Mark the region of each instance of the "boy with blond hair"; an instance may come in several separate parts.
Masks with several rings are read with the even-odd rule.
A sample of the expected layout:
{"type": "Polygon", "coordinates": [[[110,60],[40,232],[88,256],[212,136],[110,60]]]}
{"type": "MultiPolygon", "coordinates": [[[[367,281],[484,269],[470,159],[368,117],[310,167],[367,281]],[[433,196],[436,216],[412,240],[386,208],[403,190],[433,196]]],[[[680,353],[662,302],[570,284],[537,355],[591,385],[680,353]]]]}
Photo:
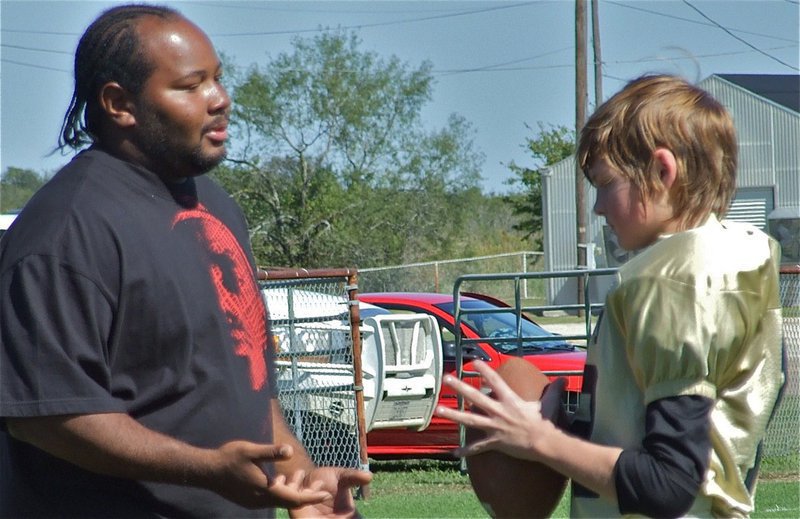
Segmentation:
{"type": "Polygon", "coordinates": [[[476,367],[496,396],[491,398],[450,377],[445,381],[485,415],[438,409],[439,415],[487,432],[485,438],[459,450],[464,457],[491,450],[547,464],[573,480],[571,516],[602,517],[631,514],[652,516],[741,517],[753,512],[760,446],[783,383],[781,324],[778,284],[780,250],[776,242],[753,226],[722,220],[735,190],[737,151],[733,119],[709,93],[674,76],[658,75],[636,79],[598,108],[581,132],[576,158],[590,183],[598,190],[594,211],[605,218],[624,248],[640,252],[617,272],[617,285],[609,294],[588,349],[581,408],[569,433],[542,419],[538,403],[522,401],[497,374],[483,364],[476,367]]]}

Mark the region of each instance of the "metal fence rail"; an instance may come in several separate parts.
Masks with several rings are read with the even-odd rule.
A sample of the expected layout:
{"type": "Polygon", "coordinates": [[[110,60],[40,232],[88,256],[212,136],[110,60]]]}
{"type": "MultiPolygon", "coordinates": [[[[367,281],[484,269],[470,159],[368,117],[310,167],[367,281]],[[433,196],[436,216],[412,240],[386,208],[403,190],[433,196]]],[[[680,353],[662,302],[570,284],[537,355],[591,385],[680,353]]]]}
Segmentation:
{"type": "MultiPolygon", "coordinates": [[[[579,270],[552,272],[529,272],[513,274],[473,274],[460,276],[456,279],[453,292],[456,303],[456,331],[460,330],[460,319],[465,311],[458,305],[459,295],[470,290],[480,292],[480,284],[488,282],[506,284],[512,288],[505,287],[505,292],[513,294],[513,305],[518,316],[525,312],[538,313],[554,310],[562,310],[575,313],[580,312],[584,317],[586,334],[564,335],[565,340],[585,340],[587,345],[592,332],[592,314],[603,306],[602,302],[590,300],[590,284],[595,277],[613,275],[617,269],[604,269],[579,270]],[[553,277],[581,277],[584,297],[581,303],[562,305],[544,305],[526,306],[520,288],[528,280],[552,278],[553,277]]],[[[800,451],[800,368],[800,265],[782,267],[780,277],[780,292],[783,310],[783,334],[786,363],[785,368],[786,380],[782,398],[768,427],[764,445],[764,454],[773,457],[784,457],[797,456],[800,451]]],[[[458,357],[456,362],[459,377],[478,376],[473,372],[461,372],[462,358],[458,357]]],[[[456,335],[456,343],[468,342],[456,335]]],[[[462,349],[457,346],[457,356],[462,354],[462,349]]],[[[559,373],[556,375],[569,375],[570,373],[559,373]]],[[[492,293],[491,289],[483,292],[492,293]]],[[[463,429],[461,441],[463,445],[463,429]]]]}
{"type": "MultiPolygon", "coordinates": [[[[550,272],[528,272],[505,274],[470,274],[459,276],[454,283],[453,295],[455,320],[456,372],[459,379],[475,377],[479,376],[478,372],[464,370],[464,345],[488,341],[498,342],[502,339],[488,337],[464,338],[461,332],[461,324],[467,315],[497,312],[493,309],[466,309],[461,306],[461,296],[476,292],[495,296],[499,293],[512,294],[509,302],[517,323],[516,337],[504,339],[512,344],[515,340],[520,348],[523,342],[548,340],[548,337],[528,337],[521,334],[521,326],[524,313],[537,313],[556,310],[577,312],[585,318],[585,334],[563,335],[559,338],[569,341],[576,340],[585,340],[591,335],[592,321],[592,314],[603,306],[600,301],[592,301],[590,297],[590,285],[593,278],[614,275],[618,269],[583,269],[579,270],[550,272]],[[529,280],[540,280],[561,277],[577,277],[582,281],[583,295],[580,303],[559,305],[528,305],[525,296],[525,288],[529,280]]],[[[565,392],[565,409],[568,413],[577,411],[580,397],[579,393],[565,392]]],[[[547,376],[583,377],[583,370],[576,371],[542,371],[547,376]]],[[[459,439],[461,446],[465,444],[466,430],[462,424],[459,428],[459,439]]],[[[464,401],[460,394],[457,398],[459,411],[464,409],[464,401]]],[[[461,459],[461,470],[466,472],[466,459],[461,459]]]]}

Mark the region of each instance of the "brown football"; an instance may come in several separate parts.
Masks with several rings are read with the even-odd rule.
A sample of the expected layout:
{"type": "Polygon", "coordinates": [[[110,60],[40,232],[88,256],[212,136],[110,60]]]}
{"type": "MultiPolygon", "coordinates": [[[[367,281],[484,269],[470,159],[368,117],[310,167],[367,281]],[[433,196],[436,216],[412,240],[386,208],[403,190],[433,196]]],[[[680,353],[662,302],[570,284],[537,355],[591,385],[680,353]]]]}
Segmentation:
{"type": "MultiPolygon", "coordinates": [[[[530,518],[549,517],[560,502],[567,484],[567,478],[542,463],[517,459],[502,453],[491,451],[466,458],[468,473],[474,491],[488,513],[495,518],[530,518]]],[[[556,423],[562,410],[561,398],[566,380],[562,378],[550,383],[549,379],[533,365],[522,359],[511,359],[496,370],[505,382],[525,400],[542,400],[542,415],[556,423]]],[[[467,444],[484,436],[483,431],[466,428],[467,444]]]]}

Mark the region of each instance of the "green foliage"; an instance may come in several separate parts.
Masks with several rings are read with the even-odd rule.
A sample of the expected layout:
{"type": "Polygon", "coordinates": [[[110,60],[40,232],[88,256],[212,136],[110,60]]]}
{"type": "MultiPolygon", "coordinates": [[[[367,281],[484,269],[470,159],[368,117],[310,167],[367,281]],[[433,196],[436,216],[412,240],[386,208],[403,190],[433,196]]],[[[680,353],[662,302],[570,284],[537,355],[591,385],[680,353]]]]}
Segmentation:
{"type": "Polygon", "coordinates": [[[459,233],[461,238],[456,249],[451,257],[464,257],[485,256],[499,253],[523,250],[533,250],[534,242],[515,229],[519,226],[513,222],[519,221],[512,208],[506,201],[506,197],[502,195],[485,195],[476,190],[463,195],[461,203],[470,208],[469,215],[459,225],[459,233]]]}
{"type": "Polygon", "coordinates": [[[514,214],[521,219],[513,228],[523,233],[526,237],[535,239],[535,248],[541,251],[542,209],[541,176],[544,169],[572,155],[575,151],[575,141],[574,132],[563,126],[546,126],[540,122],[538,132],[534,137],[527,140],[526,147],[530,152],[539,165],[534,169],[523,167],[518,165],[512,161],[508,166],[515,176],[506,183],[513,187],[517,187],[519,191],[506,196],[506,201],[513,209],[514,214]]]}
{"type": "Polygon", "coordinates": [[[47,180],[46,176],[33,170],[14,167],[8,167],[0,177],[0,212],[8,212],[14,210],[21,209],[30,198],[47,180]]]}
{"type": "Polygon", "coordinates": [[[233,119],[240,143],[225,167],[218,168],[214,175],[242,206],[250,226],[255,255],[261,265],[298,267],[373,266],[444,257],[461,246],[458,235],[476,197],[482,155],[473,150],[472,127],[460,116],[452,115],[444,128],[428,132],[422,127],[420,111],[431,95],[432,76],[429,62],[412,69],[394,57],[387,60],[359,49],[359,41],[353,34],[325,33],[310,39],[295,38],[293,52],[281,54],[265,66],[252,65],[246,72],[228,67],[229,82],[235,105],[233,119]]]}

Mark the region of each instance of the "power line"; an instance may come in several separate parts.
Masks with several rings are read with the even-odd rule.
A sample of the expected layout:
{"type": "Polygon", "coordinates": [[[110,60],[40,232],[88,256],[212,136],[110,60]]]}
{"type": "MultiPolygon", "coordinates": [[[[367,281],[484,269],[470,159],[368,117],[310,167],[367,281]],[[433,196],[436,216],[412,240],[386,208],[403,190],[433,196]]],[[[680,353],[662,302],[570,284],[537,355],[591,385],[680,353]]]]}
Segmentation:
{"type": "MultiPolygon", "coordinates": [[[[323,9],[312,7],[311,8],[300,8],[301,5],[305,7],[303,3],[293,2],[290,7],[277,7],[274,5],[259,5],[254,2],[244,2],[248,5],[241,5],[231,2],[220,3],[212,2],[197,2],[203,5],[210,7],[214,7],[228,9],[236,9],[259,10],[274,12],[303,13],[347,14],[376,14],[376,10],[364,9],[323,9]]],[[[419,13],[419,9],[405,9],[401,10],[382,11],[380,14],[401,14],[410,12],[419,13]]],[[[426,11],[453,12],[452,8],[446,9],[428,9],[426,11]]]]}
{"type": "Polygon", "coordinates": [[[793,65],[789,64],[749,43],[745,40],[734,34],[728,29],[715,21],[704,13],[698,8],[694,6],[687,0],[683,0],[684,3],[699,14],[704,18],[729,35],[744,44],[763,55],[773,60],[794,70],[800,70],[800,68],[793,65]]]}
{"type": "MultiPolygon", "coordinates": [[[[457,17],[469,15],[509,9],[536,4],[533,2],[524,2],[515,4],[496,6],[480,9],[421,17],[385,22],[379,22],[364,24],[360,24],[340,27],[339,30],[360,29],[396,25],[457,17]]],[[[211,34],[212,37],[229,37],[272,35],[328,31],[330,29],[318,28],[316,29],[269,31],[230,33],[221,33],[211,34]]]]}
{"type": "Polygon", "coordinates": [[[489,72],[497,71],[520,70],[524,70],[526,67],[516,68],[500,68],[511,65],[544,57],[562,52],[566,50],[570,50],[574,47],[570,46],[569,47],[565,47],[533,56],[484,66],[464,69],[457,69],[433,71],[434,74],[448,75],[452,74],[456,74],[464,72],[480,72],[484,71],[489,72]]]}
{"type": "MultiPolygon", "coordinates": [[[[355,29],[409,23],[454,17],[531,5],[537,2],[525,2],[516,4],[499,6],[476,10],[453,12],[445,14],[385,22],[378,22],[371,24],[361,24],[341,27],[341,29],[355,29]]],[[[714,22],[709,23],[687,18],[610,0],[606,0],[605,3],[628,9],[699,25],[721,27],[714,22]]],[[[212,37],[229,37],[267,35],[296,34],[330,31],[330,28],[315,28],[313,29],[292,29],[277,31],[271,31],[209,34],[212,37]]],[[[0,28],[0,32],[39,35],[82,36],[80,32],[47,31],[0,28]]],[[[301,11],[295,8],[281,9],[271,7],[248,5],[218,4],[207,2],[203,4],[210,7],[249,9],[257,9],[280,10],[292,12],[301,11]]],[[[735,28],[730,30],[738,33],[791,42],[797,41],[793,39],[779,37],[771,34],[758,33],[741,29],[735,28]]],[[[358,13],[374,13],[374,11],[309,10],[301,10],[305,12],[358,13]]],[[[796,0],[784,0],[785,2],[798,5],[800,1],[796,0]]]]}
{"type": "MultiPolygon", "coordinates": [[[[703,54],[698,54],[689,56],[684,59],[710,58],[739,55],[748,53],[752,51],[740,50],[742,51],[734,51],[717,53],[703,54]]],[[[634,60],[627,60],[605,61],[602,63],[607,64],[628,64],[641,63],[649,61],[670,61],[675,58],[641,58],[634,60]]],[[[795,46],[782,46],[780,47],[774,47],[767,50],[781,50],[794,47],[795,46]]]]}
{"type": "MultiPolygon", "coordinates": [[[[541,70],[572,67],[573,63],[542,65],[537,65],[513,67],[501,67],[504,65],[516,62],[524,61],[527,59],[523,59],[506,63],[473,68],[453,69],[433,70],[432,73],[436,75],[453,75],[465,73],[484,72],[501,72],[535,70],[541,70]]],[[[677,58],[671,57],[649,57],[630,60],[613,60],[611,61],[603,60],[603,65],[616,65],[635,64],[651,62],[673,61],[677,58]]],[[[747,50],[720,53],[698,54],[676,59],[690,59],[709,58],[740,55],[752,52],[747,50]]],[[[783,46],[779,47],[771,48],[768,50],[780,50],[793,47],[794,46],[783,46]]],[[[604,75],[604,76],[615,79],[611,76],[604,75]]]]}
{"type": "Polygon", "coordinates": [[[70,36],[81,36],[81,33],[72,32],[50,31],[29,30],[25,29],[13,29],[1,28],[0,32],[7,33],[17,33],[39,35],[47,35],[70,36]]]}
{"type": "Polygon", "coordinates": [[[74,52],[62,51],[58,50],[29,47],[10,44],[0,44],[0,47],[7,48],[15,49],[32,51],[48,53],[60,54],[72,56],[74,52]]]}
{"type": "MultiPolygon", "coordinates": [[[[450,18],[516,8],[535,4],[537,2],[524,2],[508,5],[501,5],[484,8],[419,17],[400,20],[343,26],[339,29],[345,30],[377,27],[395,25],[450,18]]],[[[260,31],[225,33],[208,33],[211,38],[224,37],[237,37],[260,36],[290,34],[299,34],[315,32],[324,32],[331,29],[318,27],[313,29],[292,29],[272,31],[260,31]]],[[[11,33],[21,33],[45,35],[80,36],[80,33],[68,32],[23,30],[2,28],[0,31],[11,33]]],[[[235,8],[247,8],[251,9],[258,6],[246,6],[226,5],[222,4],[218,7],[235,8]]]]}
{"type": "Polygon", "coordinates": [[[541,70],[561,68],[573,68],[575,63],[567,63],[565,64],[559,64],[523,67],[510,67],[489,69],[488,67],[475,68],[459,69],[433,70],[431,74],[438,75],[452,75],[465,73],[484,72],[509,72],[518,71],[541,70]]]}
{"type": "Polygon", "coordinates": [[[0,58],[0,62],[18,65],[33,68],[52,71],[60,72],[70,74],[72,74],[72,71],[41,65],[37,65],[29,63],[12,60],[4,58],[0,58]]]}
{"type": "MultiPolygon", "coordinates": [[[[369,24],[361,24],[339,27],[345,30],[409,23],[454,17],[531,5],[536,2],[526,2],[511,5],[507,5],[467,11],[451,12],[445,14],[369,24]]],[[[331,30],[330,28],[319,27],[312,29],[291,29],[275,31],[242,32],[232,33],[210,33],[210,37],[229,37],[292,34],[299,34],[313,32],[325,32],[331,30]]],[[[704,22],[618,2],[607,0],[606,3],[624,8],[699,25],[718,27],[727,30],[709,19],[712,23],[704,22]]],[[[44,31],[0,28],[0,32],[43,35],[80,36],[82,33],[55,31],[44,31]]],[[[279,9],[272,7],[224,4],[216,4],[208,2],[203,4],[212,7],[217,7],[247,9],[261,9],[291,11],[298,12],[297,8],[279,9]]],[[[730,30],[740,33],[790,42],[794,42],[797,40],[735,28],[730,30]]],[[[332,12],[340,14],[344,12],[371,13],[375,11],[308,10],[303,10],[303,12],[332,12]]],[[[788,3],[799,4],[798,0],[783,0],[788,3]]]]}
{"type": "MultiPolygon", "coordinates": [[[[714,23],[708,23],[697,20],[669,14],[624,3],[607,0],[605,3],[628,9],[642,12],[694,24],[708,27],[715,26],[719,26],[714,23]]],[[[737,28],[730,30],[740,33],[783,41],[792,42],[796,42],[796,39],[784,38],[770,34],[758,33],[737,28]]]]}
{"type": "MultiPolygon", "coordinates": [[[[569,66],[560,64],[523,67],[507,67],[509,65],[539,58],[566,50],[562,48],[539,55],[521,59],[476,67],[432,71],[439,76],[451,75],[480,72],[503,72],[529,70],[538,70],[558,68],[569,66]]],[[[610,1],[608,3],[635,10],[706,26],[712,26],[720,28],[755,51],[767,56],[786,66],[797,69],[745,41],[733,34],[726,28],[715,22],[685,0],[683,1],[712,23],[704,22],[681,17],[610,1]]],[[[404,23],[466,15],[530,5],[535,2],[528,2],[471,10],[390,22],[356,25],[344,28],[359,28],[404,23]]],[[[328,29],[311,29],[305,30],[269,31],[257,33],[239,33],[219,34],[216,36],[236,36],[261,35],[324,31],[328,29]]],[[[0,44],[2,47],[33,51],[69,55],[73,52],[29,47],[7,44],[0,44]]],[[[11,60],[3,60],[10,63],[36,68],[66,72],[65,70],[11,60]]],[[[47,31],[27,31],[11,29],[2,29],[3,32],[29,32],[33,34],[56,34],[65,35],[70,33],[47,31]]],[[[611,64],[637,63],[651,61],[661,61],[667,58],[645,59],[605,62],[611,64]]],[[[694,58],[713,57],[740,54],[740,52],[695,55],[694,58]]],[[[227,5],[224,7],[234,7],[247,8],[248,6],[227,5]]],[[[780,50],[788,47],[779,47],[768,50],[780,50]]],[[[785,41],[796,41],[783,38],[774,38],[785,41]]],[[[749,32],[752,34],[765,35],[749,32]]],[[[743,33],[748,32],[736,30],[743,33]]]]}
{"type": "MultiPolygon", "coordinates": [[[[432,75],[445,76],[481,72],[509,72],[522,71],[543,70],[573,67],[572,63],[510,67],[511,65],[544,57],[571,49],[571,46],[525,58],[476,67],[453,69],[447,69],[431,70],[432,75]]],[[[603,61],[603,65],[619,65],[666,61],[673,61],[677,58],[653,57],[649,58],[640,58],[633,60],[621,60],[603,61]]],[[[733,56],[752,52],[743,50],[727,52],[691,55],[693,59],[733,56]]],[[[71,71],[12,60],[2,59],[3,62],[47,70],[71,73],[71,71]]],[[[793,46],[771,47],[766,50],[781,50],[793,47],[793,46]]],[[[619,79],[605,74],[603,75],[612,79],[619,79]]],[[[13,47],[3,43],[2,46],[13,47]]]]}

